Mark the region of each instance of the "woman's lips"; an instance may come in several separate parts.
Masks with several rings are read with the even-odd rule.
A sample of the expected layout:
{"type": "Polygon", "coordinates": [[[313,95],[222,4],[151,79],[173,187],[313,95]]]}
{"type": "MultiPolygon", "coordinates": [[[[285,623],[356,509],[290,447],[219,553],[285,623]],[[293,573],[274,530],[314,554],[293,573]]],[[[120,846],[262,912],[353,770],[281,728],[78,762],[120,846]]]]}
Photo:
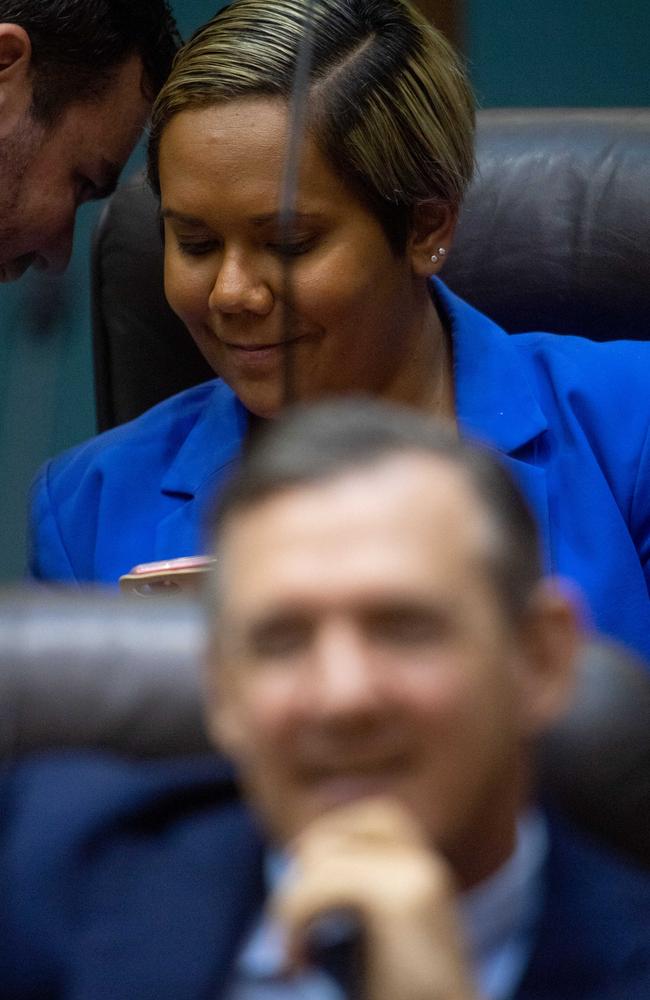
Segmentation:
{"type": "Polygon", "coordinates": [[[260,344],[256,345],[244,345],[230,344],[226,344],[230,349],[240,351],[247,353],[257,353],[263,351],[268,351],[276,349],[283,346],[283,343],[260,344]]]}
{"type": "Polygon", "coordinates": [[[245,345],[222,341],[229,354],[239,366],[254,369],[268,367],[278,364],[286,351],[290,350],[305,337],[300,337],[287,341],[282,341],[274,343],[245,345]]]}

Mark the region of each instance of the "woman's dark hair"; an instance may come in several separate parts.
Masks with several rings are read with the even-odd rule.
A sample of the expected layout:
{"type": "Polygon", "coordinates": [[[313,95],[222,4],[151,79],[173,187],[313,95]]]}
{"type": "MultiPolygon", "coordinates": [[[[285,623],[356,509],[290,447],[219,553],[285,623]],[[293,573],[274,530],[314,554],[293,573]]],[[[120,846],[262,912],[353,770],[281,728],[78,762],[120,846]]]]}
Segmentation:
{"type": "Polygon", "coordinates": [[[153,101],[167,77],[181,40],[167,0],[0,0],[0,21],[20,25],[29,35],[32,47],[33,93],[32,116],[45,125],[53,124],[70,103],[100,99],[118,69],[133,55],[140,56],[144,67],[144,85],[147,96],[153,101]]]}
{"type": "Polygon", "coordinates": [[[496,453],[457,438],[442,423],[412,410],[371,400],[359,399],[295,408],[271,424],[257,437],[219,499],[214,518],[217,548],[221,531],[232,517],[277,494],[357,472],[400,454],[418,454],[448,461],[464,474],[490,526],[490,542],[486,556],[489,572],[507,613],[516,620],[526,608],[532,590],[541,577],[542,567],[538,532],[534,518],[525,500],[496,453]]]}

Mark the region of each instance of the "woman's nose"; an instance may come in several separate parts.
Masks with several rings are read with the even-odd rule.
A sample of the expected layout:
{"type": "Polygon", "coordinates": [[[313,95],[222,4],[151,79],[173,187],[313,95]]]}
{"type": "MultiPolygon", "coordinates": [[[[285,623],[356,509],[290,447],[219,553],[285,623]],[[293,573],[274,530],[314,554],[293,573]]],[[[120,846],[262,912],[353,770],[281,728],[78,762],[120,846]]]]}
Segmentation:
{"type": "Polygon", "coordinates": [[[273,305],[273,295],[270,287],[264,277],[254,265],[239,254],[226,254],[221,259],[209,300],[209,309],[227,314],[236,314],[242,312],[248,312],[263,316],[269,313],[273,305]]]}

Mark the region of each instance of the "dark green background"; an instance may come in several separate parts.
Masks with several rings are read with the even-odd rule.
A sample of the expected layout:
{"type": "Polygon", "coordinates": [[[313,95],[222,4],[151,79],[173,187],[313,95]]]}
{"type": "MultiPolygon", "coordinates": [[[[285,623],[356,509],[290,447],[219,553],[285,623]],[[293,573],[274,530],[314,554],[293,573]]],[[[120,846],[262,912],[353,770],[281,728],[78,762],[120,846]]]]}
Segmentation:
{"type": "MultiPolygon", "coordinates": [[[[90,205],[80,212],[73,259],[65,277],[57,279],[30,273],[15,285],[0,287],[0,460],[3,488],[0,506],[0,580],[13,580],[23,575],[25,556],[25,513],[28,484],[42,460],[94,433],[89,311],[88,266],[90,236],[100,208],[90,205]]],[[[649,43],[650,39],[649,0],[625,0],[613,5],[590,0],[469,0],[466,6],[466,54],[481,106],[568,106],[649,105],[650,99],[649,43]]],[[[174,7],[184,36],[216,10],[215,0],[178,0],[174,7]]],[[[131,164],[138,163],[139,150],[131,164]]]]}

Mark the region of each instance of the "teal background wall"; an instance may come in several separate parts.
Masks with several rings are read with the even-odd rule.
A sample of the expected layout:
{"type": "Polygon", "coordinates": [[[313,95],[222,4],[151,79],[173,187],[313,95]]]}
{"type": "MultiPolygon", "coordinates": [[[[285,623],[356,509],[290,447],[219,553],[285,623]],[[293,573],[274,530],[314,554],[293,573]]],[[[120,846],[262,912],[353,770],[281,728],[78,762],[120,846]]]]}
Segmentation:
{"type": "MultiPolygon", "coordinates": [[[[0,582],[18,578],[24,573],[26,497],[30,480],[44,459],[95,433],[91,362],[88,267],[90,236],[101,207],[88,205],[80,213],[73,259],[66,275],[58,280],[30,273],[14,286],[0,286],[0,469],[3,473],[0,506],[0,582]]],[[[531,106],[650,105],[650,3],[646,0],[619,0],[617,4],[585,0],[465,0],[466,51],[479,101],[484,106],[531,106]]],[[[173,7],[185,36],[217,9],[216,0],[177,0],[173,7]]],[[[142,162],[140,149],[130,165],[142,162]]]]}
{"type": "Polygon", "coordinates": [[[479,102],[485,107],[506,106],[647,106],[650,102],[650,4],[646,0],[465,0],[466,49],[479,102]]]}

